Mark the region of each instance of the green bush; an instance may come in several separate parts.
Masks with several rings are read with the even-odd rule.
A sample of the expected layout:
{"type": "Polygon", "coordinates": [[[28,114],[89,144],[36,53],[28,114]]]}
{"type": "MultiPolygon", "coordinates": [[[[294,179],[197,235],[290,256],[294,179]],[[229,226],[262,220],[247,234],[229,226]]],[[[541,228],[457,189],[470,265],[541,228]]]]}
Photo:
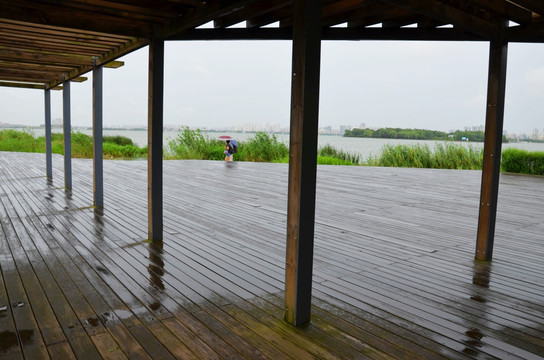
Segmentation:
{"type": "Polygon", "coordinates": [[[531,152],[524,150],[511,148],[503,151],[501,161],[501,170],[507,172],[537,175],[544,175],[544,152],[531,152]]]}
{"type": "Polygon", "coordinates": [[[129,138],[124,136],[116,135],[115,136],[111,135],[109,136],[103,136],[103,143],[113,143],[121,146],[125,146],[129,145],[134,146],[134,145],[133,141],[129,138]]]}

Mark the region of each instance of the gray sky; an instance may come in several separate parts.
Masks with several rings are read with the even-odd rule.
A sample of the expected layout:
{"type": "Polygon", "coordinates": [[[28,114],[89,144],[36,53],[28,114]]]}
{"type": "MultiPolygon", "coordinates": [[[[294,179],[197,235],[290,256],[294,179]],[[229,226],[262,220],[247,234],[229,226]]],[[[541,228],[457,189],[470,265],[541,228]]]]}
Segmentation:
{"type": "MultiPolygon", "coordinates": [[[[445,131],[484,124],[488,58],[488,44],[467,42],[328,42],[322,42],[320,104],[320,127],[331,125],[334,129],[342,125],[358,126],[363,122],[369,127],[425,128],[445,131]]],[[[250,123],[278,123],[288,128],[290,101],[291,42],[287,41],[222,42],[167,42],[165,53],[165,96],[164,123],[169,125],[211,128],[250,123]]],[[[544,44],[509,44],[509,51],[505,120],[504,129],[511,133],[531,133],[535,127],[544,130],[544,44]]],[[[123,125],[147,125],[147,71],[148,47],[123,57],[126,65],[120,69],[104,69],[104,124],[108,126],[123,125]]],[[[43,92],[38,90],[0,88],[0,122],[39,125],[43,123],[43,92]]],[[[92,74],[88,73],[89,81],[72,84],[72,125],[91,126],[92,74]]],[[[62,92],[54,91],[52,98],[52,118],[62,118],[62,92]]]]}

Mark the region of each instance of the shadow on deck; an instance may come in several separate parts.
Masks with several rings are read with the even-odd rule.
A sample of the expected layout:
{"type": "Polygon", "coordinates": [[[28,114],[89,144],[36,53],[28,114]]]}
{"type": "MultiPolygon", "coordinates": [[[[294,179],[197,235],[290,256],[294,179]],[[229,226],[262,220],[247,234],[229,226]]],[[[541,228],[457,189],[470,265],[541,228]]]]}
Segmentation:
{"type": "Polygon", "coordinates": [[[105,210],[92,209],[92,160],[73,160],[73,192],[62,189],[62,157],[54,157],[54,182],[46,181],[43,154],[0,153],[0,359],[78,358],[83,359],[117,358],[142,359],[316,359],[470,359],[544,359],[544,216],[544,178],[503,175],[501,179],[493,263],[475,263],[474,256],[481,172],[469,171],[325,166],[318,168],[312,323],[299,329],[282,322],[285,249],[287,165],[201,161],[164,161],[164,243],[147,243],[147,163],[143,161],[105,161],[105,210]]]}

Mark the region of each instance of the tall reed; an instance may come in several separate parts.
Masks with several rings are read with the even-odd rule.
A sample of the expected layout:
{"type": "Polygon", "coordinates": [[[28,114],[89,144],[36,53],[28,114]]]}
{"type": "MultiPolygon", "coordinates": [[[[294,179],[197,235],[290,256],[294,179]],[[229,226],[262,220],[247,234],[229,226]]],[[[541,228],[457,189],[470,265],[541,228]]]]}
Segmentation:
{"type": "Polygon", "coordinates": [[[176,138],[170,140],[166,148],[165,156],[170,159],[195,159],[218,160],[224,158],[224,154],[223,154],[225,143],[214,139],[210,139],[201,132],[200,129],[192,130],[187,127],[183,127],[176,138]]]}
{"type": "Polygon", "coordinates": [[[460,144],[450,143],[439,143],[435,145],[434,151],[430,149],[428,145],[417,144],[413,145],[385,145],[382,149],[380,155],[368,159],[364,164],[371,166],[398,167],[433,168],[448,169],[467,169],[478,170],[482,168],[483,156],[483,150],[478,150],[471,146],[466,147],[460,144]]]}
{"type": "Polygon", "coordinates": [[[287,157],[289,153],[287,145],[279,141],[276,135],[263,132],[257,132],[254,137],[245,142],[239,143],[239,151],[235,158],[244,161],[269,162],[278,161],[287,157]]]}
{"type": "MultiPolygon", "coordinates": [[[[355,152],[350,152],[338,149],[333,146],[329,144],[327,144],[319,148],[318,153],[319,157],[330,158],[334,158],[340,160],[339,164],[346,165],[351,165],[358,164],[362,162],[362,158],[360,154],[355,152]]],[[[327,163],[324,158],[321,163],[327,163]]]]}

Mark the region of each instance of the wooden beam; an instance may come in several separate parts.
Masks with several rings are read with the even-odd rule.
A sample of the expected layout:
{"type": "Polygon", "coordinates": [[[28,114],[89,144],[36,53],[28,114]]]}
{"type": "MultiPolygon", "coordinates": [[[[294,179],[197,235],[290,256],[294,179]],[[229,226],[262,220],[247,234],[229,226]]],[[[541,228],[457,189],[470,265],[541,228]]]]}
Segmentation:
{"type": "Polygon", "coordinates": [[[544,16],[544,2],[541,0],[513,0],[509,2],[511,2],[526,9],[538,14],[541,16],[544,16]]]}
{"type": "Polygon", "coordinates": [[[238,23],[244,21],[249,17],[255,17],[260,16],[271,13],[288,5],[292,3],[292,0],[266,0],[258,3],[250,4],[244,8],[242,8],[238,11],[221,17],[215,20],[214,21],[214,28],[224,28],[238,23]]]}
{"type": "Polygon", "coordinates": [[[466,12],[461,9],[455,7],[439,1],[433,0],[383,0],[383,1],[422,15],[426,16],[433,19],[450,23],[456,27],[490,39],[494,37],[498,30],[497,25],[482,18],[466,12]]]}
{"type": "Polygon", "coordinates": [[[294,10],[291,111],[289,170],[287,228],[285,299],[286,304],[284,318],[288,322],[297,326],[310,321],[311,311],[312,276],[314,237],[317,147],[321,38],[321,2],[313,0],[295,0],[294,10]]]}
{"type": "Polygon", "coordinates": [[[104,206],[103,193],[103,70],[101,66],[96,66],[95,64],[93,71],[93,205],[98,208],[102,208],[104,206]]]}
{"type": "Polygon", "coordinates": [[[51,123],[51,91],[47,88],[44,92],[44,100],[45,130],[45,138],[46,170],[46,175],[48,179],[53,179],[52,168],[52,146],[51,123]]]}
{"type": "Polygon", "coordinates": [[[532,16],[532,12],[527,10],[512,3],[508,1],[484,0],[470,0],[470,2],[476,5],[485,9],[493,11],[499,13],[503,18],[511,20],[520,24],[527,23],[531,21],[532,16]]]}
{"type": "Polygon", "coordinates": [[[109,68],[116,69],[121,67],[124,66],[124,61],[111,61],[103,65],[104,68],[109,68]]]}
{"type": "Polygon", "coordinates": [[[152,241],[163,241],[163,168],[162,164],[163,150],[163,106],[164,62],[164,40],[155,38],[151,40],[149,47],[149,82],[148,89],[149,93],[148,100],[148,238],[152,241]]]}
{"type": "MultiPolygon", "coordinates": [[[[490,261],[492,257],[495,229],[500,170],[505,94],[508,44],[503,30],[490,44],[486,121],[483,165],[480,204],[476,250],[476,260],[490,261]]],[[[506,28],[506,22],[503,27],[506,28]]]]}
{"type": "Polygon", "coordinates": [[[466,32],[453,28],[329,28],[323,29],[322,38],[324,40],[395,40],[418,41],[486,41],[486,39],[475,34],[466,32]]]}
{"type": "Polygon", "coordinates": [[[166,39],[186,30],[196,27],[222,16],[227,16],[237,12],[251,4],[257,2],[257,0],[206,0],[206,6],[196,8],[191,12],[187,12],[174,19],[169,23],[161,27],[156,35],[166,39]]]}
{"type": "MultiPolygon", "coordinates": [[[[420,28],[322,28],[321,40],[409,40],[432,41],[488,41],[485,38],[453,28],[420,28]]],[[[192,40],[287,40],[292,39],[292,28],[233,28],[229,29],[199,29],[187,30],[167,40],[181,40],[185,41],[192,40]]]]}
{"type": "Polygon", "coordinates": [[[72,190],[72,177],[71,154],[71,110],[70,85],[70,81],[64,81],[63,86],[63,121],[64,153],[64,180],[65,190],[72,190]]]}
{"type": "Polygon", "coordinates": [[[544,23],[534,23],[536,24],[531,24],[511,27],[507,29],[507,38],[509,42],[544,42],[544,23]]]}

